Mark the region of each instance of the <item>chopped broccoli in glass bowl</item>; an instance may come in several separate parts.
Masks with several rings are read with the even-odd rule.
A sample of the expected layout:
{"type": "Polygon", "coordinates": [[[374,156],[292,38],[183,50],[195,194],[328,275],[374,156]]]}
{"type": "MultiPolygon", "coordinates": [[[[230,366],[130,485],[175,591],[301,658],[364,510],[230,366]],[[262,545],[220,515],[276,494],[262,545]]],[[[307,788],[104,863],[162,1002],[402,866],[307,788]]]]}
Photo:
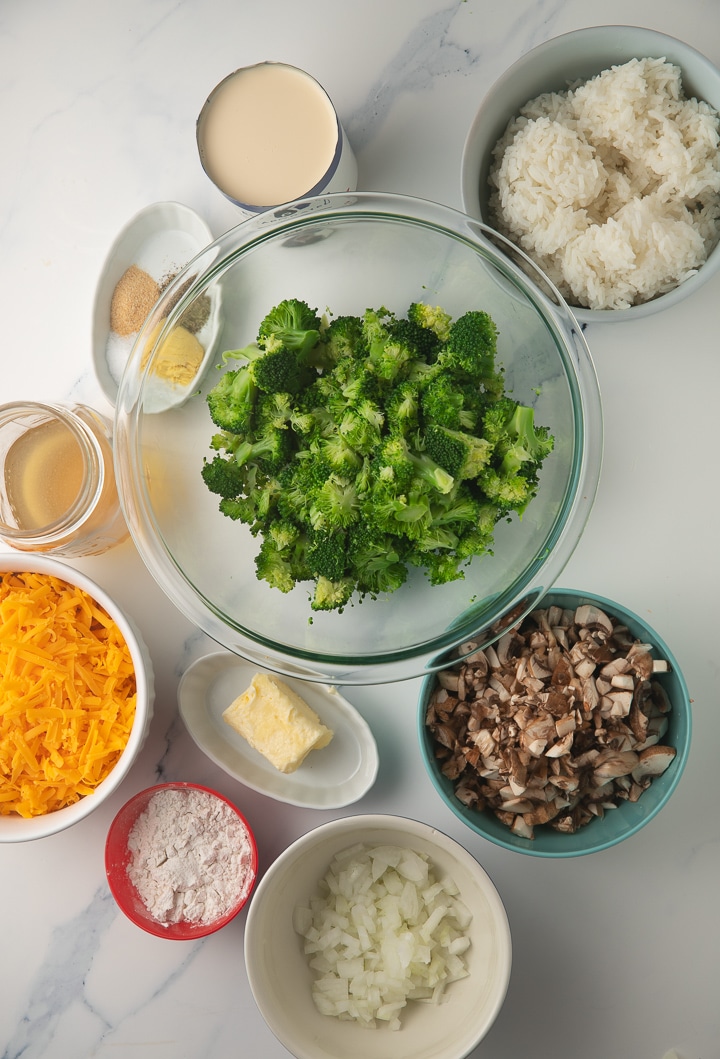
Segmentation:
{"type": "Polygon", "coordinates": [[[440,668],[467,642],[493,642],[517,616],[533,608],[565,566],[584,528],[598,483],[602,451],[601,403],[591,358],[575,319],[534,265],[522,270],[495,248],[496,235],[465,215],[437,204],[399,196],[361,193],[304,200],[246,221],[206,248],[166,290],[168,326],[197,299],[218,287],[224,307],[216,361],[185,405],[156,414],[145,398],[155,354],[141,331],[123,379],[116,414],[116,474],[130,531],[151,573],[179,609],[224,647],[279,672],[332,683],[375,683],[414,677],[440,668]]]}

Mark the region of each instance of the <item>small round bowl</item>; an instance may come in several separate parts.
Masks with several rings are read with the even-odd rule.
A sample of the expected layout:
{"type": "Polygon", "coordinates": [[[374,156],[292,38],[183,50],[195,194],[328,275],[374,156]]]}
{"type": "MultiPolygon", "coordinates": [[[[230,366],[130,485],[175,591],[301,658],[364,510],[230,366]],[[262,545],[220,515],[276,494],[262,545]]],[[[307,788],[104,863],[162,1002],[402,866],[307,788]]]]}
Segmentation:
{"type": "Polygon", "coordinates": [[[35,572],[56,577],[85,591],[106,610],[121,632],[130,650],[135,670],[137,695],[135,716],[127,743],[113,769],[91,794],[84,795],[75,803],[49,813],[28,818],[17,815],[0,815],[0,843],[19,842],[43,838],[57,833],[79,822],[96,810],[111,797],[128,774],[139,754],[148,734],[154,706],[154,671],[152,661],[141,634],[133,622],[111,597],[92,579],[61,561],[50,557],[23,553],[0,555],[0,575],[12,572],[35,572]]]}
{"type": "Polygon", "coordinates": [[[122,505],[132,536],[152,575],[180,610],[221,645],[259,665],[285,675],[335,684],[372,684],[408,678],[442,666],[449,652],[474,636],[498,634],[490,628],[514,606],[527,608],[556,580],[579,540],[595,496],[602,455],[602,422],[599,392],[592,361],[577,324],[562,304],[529,278],[493,246],[480,223],[442,205],[393,195],[358,193],[305,200],[245,221],[203,251],[188,268],[199,277],[185,297],[222,289],[223,329],[218,350],[236,350],[254,341],[261,319],[285,297],[300,297],[323,312],[360,315],[370,306],[384,306],[402,316],[414,300],[440,304],[455,318],[470,309],[488,309],[499,329],[498,362],[504,366],[506,386],[516,400],[535,406],[536,421],[549,427],[556,440],[555,450],[542,467],[539,490],[522,517],[496,525],[493,553],[472,561],[463,580],[432,587],[422,571],[414,569],[401,589],[377,599],[351,600],[343,612],[311,612],[306,582],[286,594],[256,578],[255,558],[260,542],[247,527],[220,514],[217,500],[200,479],[204,459],[213,457],[210,442],[215,432],[204,397],[221,376],[213,369],[196,395],[181,407],[155,415],[148,409],[148,377],[154,354],[142,369],[145,336],[141,333],[123,377],[116,412],[115,465],[122,505]]]}
{"type": "Polygon", "coordinates": [[[492,882],[477,861],[455,841],[425,823],[388,815],[368,815],[336,820],[319,827],[297,840],[276,859],[259,883],[248,912],[245,934],[245,958],[250,986],[258,1008],[275,1037],[298,1059],[387,1059],[398,1054],[419,1059],[463,1059],[489,1031],[503,1005],[511,971],[511,938],[505,909],[492,882]],[[359,1024],[319,1013],[310,992],[314,974],[309,967],[301,939],[293,929],[294,907],[309,901],[336,854],[358,843],[398,845],[428,855],[438,874],[448,875],[459,888],[459,896],[474,916],[468,929],[472,943],[465,955],[469,976],[451,983],[441,1004],[410,1003],[401,1016],[401,1027],[396,1032],[381,1026],[372,1033],[359,1024]]]}
{"type": "MultiPolygon", "coordinates": [[[[584,81],[615,65],[622,64],[634,58],[664,58],[680,67],[685,95],[703,100],[720,112],[720,70],[698,51],[682,41],[649,28],[619,25],[587,27],[548,40],[525,54],[504,72],[486,94],[466,136],[461,165],[461,193],[464,211],[493,227],[488,203],[490,191],[488,177],[493,161],[492,153],[510,121],[528,101],[546,92],[565,91],[574,81],[584,81]]],[[[649,301],[618,310],[593,310],[580,306],[570,305],[580,323],[609,322],[638,319],[675,305],[694,292],[720,269],[720,244],[715,246],[699,270],[675,288],[649,301]]]]}
{"type": "Polygon", "coordinates": [[[671,706],[668,716],[668,729],[662,739],[663,745],[675,747],[676,755],[663,773],[655,777],[636,802],[623,801],[615,808],[570,834],[558,832],[547,825],[534,828],[534,839],[518,837],[489,810],[478,811],[462,804],[455,795],[453,782],[443,775],[435,755],[435,743],[425,723],[427,705],[435,686],[436,676],[426,678],[421,688],[417,723],[421,754],[428,774],[438,794],[453,813],[475,833],[497,845],[522,854],[544,858],[568,858],[595,853],[623,842],[645,827],[669,801],[681,778],[690,750],[692,722],[691,701],[685,680],[675,657],[659,634],[641,618],[621,605],[604,597],[568,589],[553,588],[542,600],[542,609],[554,605],[570,609],[586,604],[594,604],[625,626],[639,642],[651,645],[653,658],[666,660],[669,664],[669,672],[655,674],[652,679],[661,685],[671,706]]]}
{"type": "Polygon", "coordinates": [[[233,803],[217,792],[201,785],[183,782],[169,782],[151,787],[137,793],[125,803],[116,815],[108,831],[105,848],[105,865],[107,881],[113,897],[124,914],[137,926],[157,937],[181,941],[198,939],[213,934],[232,921],[246,903],[254,887],[258,868],[258,853],[254,835],[246,819],[233,803]],[[241,823],[250,848],[250,862],[240,899],[224,914],[208,923],[183,921],[165,924],[151,915],[127,872],[132,856],[127,841],[136,822],[156,793],[165,791],[195,791],[216,799],[229,807],[241,823]]]}

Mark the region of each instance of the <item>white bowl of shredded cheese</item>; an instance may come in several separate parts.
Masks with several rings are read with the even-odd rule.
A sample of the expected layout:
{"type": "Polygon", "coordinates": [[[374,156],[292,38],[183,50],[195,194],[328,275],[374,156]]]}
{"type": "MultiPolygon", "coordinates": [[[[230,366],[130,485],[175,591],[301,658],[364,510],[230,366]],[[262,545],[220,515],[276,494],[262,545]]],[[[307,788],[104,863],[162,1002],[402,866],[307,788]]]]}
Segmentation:
{"type": "Polygon", "coordinates": [[[504,1002],[511,968],[511,939],[506,913],[495,887],[479,863],[455,841],[423,822],[386,815],[364,815],[328,822],[300,838],[279,856],[261,879],[249,907],[245,936],[245,956],[249,983],[259,1009],[276,1038],[298,1059],[386,1059],[397,1054],[422,1059],[460,1059],[470,1053],[489,1031],[504,1002]]]}
{"type": "Polygon", "coordinates": [[[97,582],[60,561],[49,557],[17,553],[0,556],[0,780],[0,843],[32,840],[55,834],[85,818],[112,795],[133,766],[148,733],[154,702],[154,676],[152,662],[139,630],[97,582]]]}
{"type": "Polygon", "coordinates": [[[462,158],[462,196],[464,209],[509,240],[508,253],[514,257],[514,247],[532,259],[559,290],[581,323],[634,319],[676,305],[720,269],[720,70],[687,43],[650,29],[628,26],[595,26],[554,37],[520,57],[486,93],[467,135],[462,158]]]}

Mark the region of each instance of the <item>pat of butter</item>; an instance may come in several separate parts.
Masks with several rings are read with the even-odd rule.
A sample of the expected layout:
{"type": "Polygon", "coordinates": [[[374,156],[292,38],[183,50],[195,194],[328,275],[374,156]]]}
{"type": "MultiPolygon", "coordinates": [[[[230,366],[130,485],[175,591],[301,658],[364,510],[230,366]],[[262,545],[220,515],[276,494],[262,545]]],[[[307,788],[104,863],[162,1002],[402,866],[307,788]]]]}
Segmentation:
{"type": "Polygon", "coordinates": [[[282,773],[290,773],[298,768],[310,752],[327,746],[334,733],[322,723],[317,715],[299,695],[281,680],[269,675],[257,673],[244,693],[234,700],[222,715],[225,722],[236,731],[282,773]]]}

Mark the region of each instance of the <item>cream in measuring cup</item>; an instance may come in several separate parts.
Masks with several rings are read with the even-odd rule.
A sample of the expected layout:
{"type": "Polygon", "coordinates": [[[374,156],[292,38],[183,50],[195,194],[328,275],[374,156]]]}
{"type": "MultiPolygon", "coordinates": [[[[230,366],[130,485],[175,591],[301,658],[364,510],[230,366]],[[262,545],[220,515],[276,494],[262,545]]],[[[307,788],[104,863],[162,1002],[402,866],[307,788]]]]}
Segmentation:
{"type": "Polygon", "coordinates": [[[201,110],[197,123],[197,141],[201,162],[206,173],[224,195],[244,210],[258,212],[302,197],[331,192],[354,191],[357,185],[357,163],[332,103],[324,89],[306,72],[284,63],[264,62],[236,70],[217,85],[201,110]]]}

